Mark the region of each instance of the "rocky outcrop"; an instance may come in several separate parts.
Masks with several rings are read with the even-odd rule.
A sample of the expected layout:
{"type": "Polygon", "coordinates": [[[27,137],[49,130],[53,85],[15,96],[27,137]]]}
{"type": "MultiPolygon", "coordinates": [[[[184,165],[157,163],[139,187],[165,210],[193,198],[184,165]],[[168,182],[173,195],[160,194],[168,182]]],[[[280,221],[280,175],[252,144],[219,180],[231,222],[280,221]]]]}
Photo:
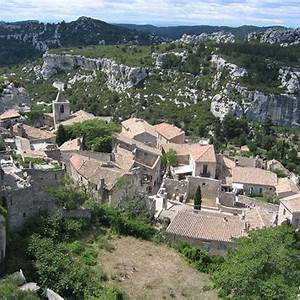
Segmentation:
{"type": "Polygon", "coordinates": [[[281,81],[282,87],[284,87],[289,94],[296,94],[300,92],[300,71],[298,70],[294,70],[291,68],[281,68],[279,71],[279,80],[281,81]]]}
{"type": "Polygon", "coordinates": [[[272,28],[270,29],[269,29],[264,32],[253,32],[249,34],[248,35],[248,41],[257,40],[258,40],[262,43],[273,44],[279,44],[283,46],[299,44],[300,42],[300,28],[294,29],[272,28]]]}
{"type": "Polygon", "coordinates": [[[189,55],[188,51],[178,52],[173,51],[175,52],[158,53],[154,53],[153,52],[152,57],[155,61],[154,64],[157,69],[158,67],[158,69],[162,67],[165,61],[170,55],[175,55],[178,59],[179,57],[182,63],[186,61],[189,56],[189,55]]]}
{"type": "Polygon", "coordinates": [[[20,111],[26,112],[26,111],[30,110],[31,102],[28,92],[25,88],[21,87],[17,87],[11,82],[7,81],[6,84],[5,89],[4,87],[1,93],[0,91],[0,113],[10,109],[16,109],[20,111]]]}
{"type": "Polygon", "coordinates": [[[244,87],[238,84],[228,83],[222,91],[213,97],[211,104],[211,110],[213,114],[221,119],[229,112],[233,113],[239,117],[243,116],[255,121],[262,122],[269,116],[275,124],[288,126],[293,125],[300,125],[300,98],[294,95],[285,94],[277,95],[268,94],[257,91],[251,91],[244,87]],[[237,98],[238,96],[238,101],[232,97],[233,92],[237,98]]]}
{"type": "Polygon", "coordinates": [[[44,56],[44,62],[42,68],[41,73],[44,79],[47,79],[54,75],[60,71],[66,71],[78,68],[89,71],[95,71],[99,70],[104,72],[107,76],[107,84],[109,88],[118,92],[121,92],[129,88],[131,88],[137,85],[147,77],[149,72],[146,68],[132,67],[127,66],[122,64],[117,64],[114,60],[106,58],[87,58],[83,56],[77,55],[71,55],[67,54],[65,55],[47,54],[47,52],[44,56]]]}
{"type": "Polygon", "coordinates": [[[247,75],[247,73],[246,69],[239,67],[236,65],[228,62],[224,59],[221,57],[217,55],[212,55],[211,63],[212,62],[216,67],[218,72],[219,71],[224,70],[224,69],[228,71],[231,78],[232,79],[236,79],[247,75]]]}
{"type": "Polygon", "coordinates": [[[203,33],[199,35],[190,35],[184,34],[180,40],[178,41],[188,44],[197,44],[209,41],[214,41],[217,43],[234,43],[235,41],[235,36],[231,33],[226,33],[223,31],[218,31],[220,32],[215,32],[210,34],[204,33],[203,33]]]}

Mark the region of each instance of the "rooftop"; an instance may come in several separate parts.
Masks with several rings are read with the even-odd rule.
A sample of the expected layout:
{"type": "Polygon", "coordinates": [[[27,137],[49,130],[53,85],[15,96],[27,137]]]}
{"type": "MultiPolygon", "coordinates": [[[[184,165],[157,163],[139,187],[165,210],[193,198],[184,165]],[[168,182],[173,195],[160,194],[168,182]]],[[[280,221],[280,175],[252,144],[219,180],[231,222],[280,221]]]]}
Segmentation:
{"type": "Polygon", "coordinates": [[[190,156],[197,162],[216,162],[216,157],[213,145],[202,145],[198,143],[196,144],[181,144],[170,143],[162,145],[162,146],[165,152],[167,152],[172,149],[172,150],[176,151],[177,155],[182,156],[190,156]]]}
{"type": "Polygon", "coordinates": [[[300,193],[295,195],[294,195],[281,199],[280,202],[291,212],[300,212],[300,193]]]}
{"type": "Polygon", "coordinates": [[[20,116],[20,115],[17,110],[13,109],[11,109],[6,111],[0,115],[0,120],[3,121],[11,119],[19,118],[20,116]]]}
{"type": "Polygon", "coordinates": [[[81,155],[75,154],[70,158],[70,162],[76,171],[90,182],[96,185],[100,185],[101,179],[104,179],[107,189],[110,190],[114,187],[118,180],[128,172],[122,169],[112,162],[102,162],[98,160],[81,155]]]}
{"type": "Polygon", "coordinates": [[[274,188],[277,184],[277,176],[275,173],[258,168],[248,167],[234,167],[232,170],[232,183],[236,183],[249,184],[264,186],[274,186],[274,188]]]}
{"type": "Polygon", "coordinates": [[[19,130],[23,130],[24,135],[30,140],[44,140],[53,139],[55,138],[55,134],[52,133],[52,132],[33,127],[28,125],[22,124],[15,124],[13,127],[13,131],[17,136],[19,132],[19,130]]]}
{"type": "Polygon", "coordinates": [[[72,140],[67,141],[60,146],[59,149],[62,151],[76,151],[81,149],[81,138],[77,138],[72,140]]]}
{"type": "Polygon", "coordinates": [[[290,179],[288,178],[278,178],[278,185],[276,186],[276,190],[277,194],[279,194],[289,192],[296,194],[300,193],[300,191],[296,184],[290,179]]]}
{"type": "Polygon", "coordinates": [[[68,126],[72,125],[76,123],[80,123],[89,120],[96,119],[97,117],[90,113],[84,111],[84,110],[80,110],[70,115],[69,119],[66,120],[62,122],[59,123],[64,126],[68,126]]]}
{"type": "Polygon", "coordinates": [[[239,238],[245,235],[244,230],[244,224],[239,217],[220,213],[214,213],[201,211],[197,212],[191,211],[179,211],[170,224],[165,232],[172,234],[178,235],[184,237],[195,239],[205,240],[209,241],[213,240],[215,241],[232,242],[234,238],[239,238]]]}
{"type": "Polygon", "coordinates": [[[171,124],[167,123],[162,123],[154,126],[154,127],[158,134],[162,135],[164,137],[169,140],[178,136],[184,134],[184,131],[181,129],[171,124]]]}
{"type": "Polygon", "coordinates": [[[151,125],[146,121],[142,119],[136,118],[131,118],[127,120],[126,120],[121,123],[123,128],[126,130],[124,131],[123,131],[128,137],[133,138],[137,135],[146,132],[149,134],[154,136],[157,137],[157,133],[155,130],[154,126],[151,125]]]}

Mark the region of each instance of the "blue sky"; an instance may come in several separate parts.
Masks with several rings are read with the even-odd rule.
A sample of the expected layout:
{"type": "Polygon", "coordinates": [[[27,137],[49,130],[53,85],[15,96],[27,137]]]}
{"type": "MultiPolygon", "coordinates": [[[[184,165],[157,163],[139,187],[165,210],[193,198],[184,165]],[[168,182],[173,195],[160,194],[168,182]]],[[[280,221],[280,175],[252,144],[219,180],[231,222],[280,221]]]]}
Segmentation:
{"type": "Polygon", "coordinates": [[[7,21],[12,21],[30,19],[45,21],[55,22],[63,20],[68,21],[73,20],[81,16],[88,16],[96,18],[112,23],[128,23],[162,25],[199,25],[203,24],[214,25],[222,25],[237,26],[246,24],[250,24],[262,26],[269,25],[282,25],[290,27],[300,27],[300,0],[186,0],[67,0],[0,0],[0,20],[7,21]]]}

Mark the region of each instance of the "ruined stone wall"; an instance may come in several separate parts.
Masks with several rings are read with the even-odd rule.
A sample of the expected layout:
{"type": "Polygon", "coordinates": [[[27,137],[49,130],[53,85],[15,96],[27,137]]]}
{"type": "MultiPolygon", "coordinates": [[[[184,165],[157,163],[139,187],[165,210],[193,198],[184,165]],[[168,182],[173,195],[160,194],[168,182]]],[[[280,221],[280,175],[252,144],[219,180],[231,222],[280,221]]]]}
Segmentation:
{"type": "Polygon", "coordinates": [[[168,200],[169,199],[173,199],[174,197],[172,196],[186,195],[188,191],[188,182],[184,180],[181,181],[173,179],[166,178],[164,181],[164,187],[166,190],[168,200]]]}

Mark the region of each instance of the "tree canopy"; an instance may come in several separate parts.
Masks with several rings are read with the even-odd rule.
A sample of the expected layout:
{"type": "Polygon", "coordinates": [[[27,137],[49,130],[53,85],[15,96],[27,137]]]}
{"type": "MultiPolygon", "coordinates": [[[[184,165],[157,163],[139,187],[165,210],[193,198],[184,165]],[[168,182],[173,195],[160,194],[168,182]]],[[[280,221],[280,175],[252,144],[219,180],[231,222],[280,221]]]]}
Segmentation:
{"type": "Polygon", "coordinates": [[[224,262],[214,274],[213,277],[216,287],[220,289],[220,296],[235,299],[296,299],[299,291],[300,281],[300,238],[293,228],[288,225],[282,225],[277,227],[258,230],[249,233],[249,237],[241,238],[237,243],[237,248],[229,253],[224,262]]]}

